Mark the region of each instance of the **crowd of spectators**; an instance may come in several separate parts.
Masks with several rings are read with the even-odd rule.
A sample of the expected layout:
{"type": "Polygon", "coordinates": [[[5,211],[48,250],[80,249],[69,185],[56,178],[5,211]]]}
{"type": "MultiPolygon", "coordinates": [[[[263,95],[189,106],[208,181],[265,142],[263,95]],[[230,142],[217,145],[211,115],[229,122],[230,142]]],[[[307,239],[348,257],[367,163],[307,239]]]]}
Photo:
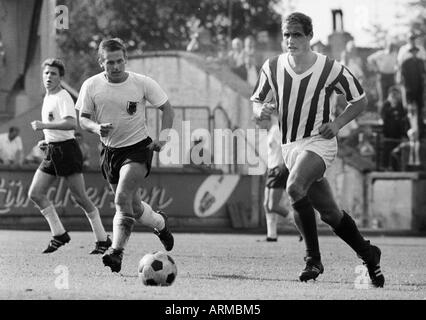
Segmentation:
{"type": "MultiPolygon", "coordinates": [[[[389,40],[383,48],[363,58],[353,40],[348,41],[340,57],[340,62],[347,67],[361,83],[364,88],[368,88],[366,70],[373,72],[375,79],[375,93],[377,94],[376,113],[381,124],[381,139],[373,138],[371,128],[366,129],[360,126],[356,119],[339,131],[339,141],[358,148],[361,155],[376,161],[379,165],[379,170],[396,171],[411,169],[416,170],[426,169],[426,159],[422,157],[426,136],[424,126],[424,96],[426,51],[421,42],[419,35],[412,31],[407,36],[406,43],[399,47],[395,41],[389,40]],[[374,142],[380,141],[380,145],[374,142]]],[[[214,45],[209,31],[203,27],[196,24],[186,51],[201,53],[214,53],[213,60],[229,66],[230,70],[253,88],[257,80],[262,61],[259,61],[259,55],[256,51],[256,39],[251,34],[244,38],[236,37],[230,41],[230,50],[226,37],[219,37],[214,45]]],[[[12,126],[7,133],[0,134],[0,164],[11,166],[19,166],[27,164],[38,164],[44,156],[43,151],[36,144],[25,158],[19,127],[12,126]]],[[[85,168],[90,168],[90,148],[83,140],[83,136],[77,131],[75,135],[83,154],[85,168]]],[[[333,97],[336,113],[341,112],[345,105],[339,105],[339,96],[333,97]]],[[[282,51],[286,51],[285,45],[282,44],[282,51]]]]}
{"type": "Polygon", "coordinates": [[[228,40],[223,36],[218,37],[217,43],[216,47],[212,42],[212,38],[208,30],[202,26],[198,25],[197,23],[193,23],[192,31],[189,42],[186,48],[186,51],[207,55],[209,59],[229,66],[230,70],[240,77],[242,80],[247,81],[250,87],[254,87],[258,76],[258,72],[260,69],[259,61],[257,61],[256,50],[256,41],[254,36],[248,34],[245,38],[237,37],[230,40],[230,49],[228,50],[228,40]]]}
{"type": "MultiPolygon", "coordinates": [[[[353,41],[348,42],[341,56],[341,63],[349,68],[354,75],[359,79],[364,88],[375,91],[377,98],[375,114],[379,117],[380,130],[372,131],[371,124],[364,125],[370,129],[362,128],[356,123],[349,124],[339,135],[341,142],[353,141],[350,137],[354,135],[359,138],[357,146],[359,153],[376,162],[378,170],[387,171],[420,170],[426,169],[423,151],[426,137],[424,127],[424,95],[426,54],[419,35],[414,32],[409,32],[405,44],[399,47],[395,41],[389,40],[383,49],[368,55],[364,62],[353,41]],[[375,88],[368,88],[367,77],[365,70],[373,72],[375,79],[375,88]],[[367,142],[375,148],[372,156],[371,147],[366,148],[367,142]]],[[[339,99],[336,98],[337,111],[339,108],[339,99]]]]}

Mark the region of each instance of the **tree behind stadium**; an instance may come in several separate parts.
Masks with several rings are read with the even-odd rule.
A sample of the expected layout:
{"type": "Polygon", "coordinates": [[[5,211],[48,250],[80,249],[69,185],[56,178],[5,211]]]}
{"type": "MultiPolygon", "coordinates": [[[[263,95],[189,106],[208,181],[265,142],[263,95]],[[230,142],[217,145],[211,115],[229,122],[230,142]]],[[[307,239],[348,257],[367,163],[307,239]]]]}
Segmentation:
{"type": "Polygon", "coordinates": [[[66,61],[68,72],[67,81],[76,88],[80,88],[83,81],[88,77],[100,71],[96,59],[96,47],[103,38],[114,37],[119,37],[125,41],[129,50],[138,52],[156,50],[184,50],[189,41],[192,26],[190,21],[199,20],[203,27],[210,31],[214,45],[220,37],[227,37],[244,36],[266,30],[273,35],[278,34],[280,29],[280,17],[272,8],[279,0],[145,0],[58,0],[56,5],[67,5],[69,12],[69,29],[58,30],[57,34],[58,46],[61,57],[66,61]],[[229,18],[231,11],[232,23],[229,18]]]}

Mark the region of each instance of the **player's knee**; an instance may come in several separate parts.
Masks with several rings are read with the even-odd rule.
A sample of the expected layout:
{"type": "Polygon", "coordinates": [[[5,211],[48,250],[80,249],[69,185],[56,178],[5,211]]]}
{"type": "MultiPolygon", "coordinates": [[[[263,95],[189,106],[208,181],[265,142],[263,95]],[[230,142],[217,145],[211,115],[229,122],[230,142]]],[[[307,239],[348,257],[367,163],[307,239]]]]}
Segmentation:
{"type": "Polygon", "coordinates": [[[306,193],[301,185],[294,181],[290,181],[292,182],[288,182],[286,190],[289,196],[293,202],[299,200],[305,196],[306,194],[306,193]]]}
{"type": "Polygon", "coordinates": [[[320,215],[321,220],[327,224],[333,227],[338,225],[340,220],[340,212],[332,209],[324,209],[326,210],[321,210],[320,215]]]}
{"type": "Polygon", "coordinates": [[[133,201],[132,204],[133,209],[134,217],[136,220],[140,218],[141,217],[143,213],[143,209],[140,202],[138,201],[133,201]]]}
{"type": "Polygon", "coordinates": [[[289,213],[287,212],[286,212],[285,208],[283,208],[280,204],[280,202],[272,202],[270,209],[270,212],[278,213],[282,215],[286,215],[289,213]]]}
{"type": "Polygon", "coordinates": [[[85,207],[85,203],[84,199],[85,200],[81,195],[74,193],[73,194],[73,198],[74,200],[79,206],[84,207],[85,207]]]}
{"type": "MultiPolygon", "coordinates": [[[[124,192],[118,192],[115,197],[114,199],[114,203],[116,207],[121,208],[131,208],[132,204],[132,202],[128,194],[124,192]]],[[[127,211],[129,210],[124,210],[127,211]]]]}
{"type": "Polygon", "coordinates": [[[41,202],[44,198],[44,194],[34,189],[30,188],[30,190],[28,192],[28,196],[31,200],[32,201],[37,204],[41,202]]]}
{"type": "Polygon", "coordinates": [[[265,201],[263,203],[263,207],[265,212],[270,212],[271,210],[271,206],[270,208],[269,202],[266,198],[265,201]]]}

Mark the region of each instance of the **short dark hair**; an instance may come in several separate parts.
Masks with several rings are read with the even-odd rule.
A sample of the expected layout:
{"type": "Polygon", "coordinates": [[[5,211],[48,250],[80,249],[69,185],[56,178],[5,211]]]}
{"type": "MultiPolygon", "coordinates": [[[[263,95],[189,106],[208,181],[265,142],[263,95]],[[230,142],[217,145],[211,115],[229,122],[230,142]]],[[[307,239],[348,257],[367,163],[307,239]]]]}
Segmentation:
{"type": "Polygon", "coordinates": [[[305,35],[310,35],[313,31],[312,19],[308,16],[300,12],[294,12],[283,18],[282,23],[282,28],[283,30],[285,24],[300,24],[302,27],[304,31],[305,35]]]}
{"type": "Polygon", "coordinates": [[[397,93],[401,94],[399,93],[401,93],[400,88],[396,85],[392,86],[388,89],[388,95],[394,92],[397,93]]]}
{"type": "Polygon", "coordinates": [[[65,75],[65,67],[63,61],[57,58],[47,58],[42,64],[42,69],[43,69],[47,66],[55,67],[59,70],[59,74],[61,77],[65,75]]]}
{"type": "Polygon", "coordinates": [[[15,132],[19,133],[20,131],[19,127],[13,126],[12,125],[9,129],[9,133],[15,132]]]}
{"type": "Polygon", "coordinates": [[[98,59],[102,61],[103,55],[102,57],[103,52],[108,51],[115,51],[122,50],[125,57],[127,56],[127,50],[123,41],[119,38],[113,38],[111,39],[107,39],[100,42],[98,49],[98,59]]]}

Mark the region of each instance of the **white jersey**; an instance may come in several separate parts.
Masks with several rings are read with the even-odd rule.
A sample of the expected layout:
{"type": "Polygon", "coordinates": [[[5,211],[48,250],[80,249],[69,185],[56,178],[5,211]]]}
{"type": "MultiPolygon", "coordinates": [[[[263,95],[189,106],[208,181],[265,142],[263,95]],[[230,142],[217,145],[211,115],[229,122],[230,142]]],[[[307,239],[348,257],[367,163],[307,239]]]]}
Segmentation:
{"type": "Polygon", "coordinates": [[[274,123],[271,127],[268,132],[267,140],[268,146],[267,153],[268,151],[268,156],[267,165],[268,169],[270,169],[274,168],[283,164],[284,162],[282,154],[281,141],[281,135],[278,123],[274,123]]]}
{"type": "MultiPolygon", "coordinates": [[[[67,117],[76,118],[76,112],[74,106],[74,102],[71,96],[66,90],[62,89],[60,91],[54,94],[45,95],[43,102],[42,111],[41,113],[42,117],[42,122],[46,122],[52,123],[57,122],[67,117]]],[[[75,138],[74,137],[74,130],[72,130],[42,129],[45,137],[45,141],[49,143],[52,142],[60,142],[75,138]]]]}
{"type": "Polygon", "coordinates": [[[115,148],[129,146],[140,142],[148,137],[148,132],[145,115],[146,101],[155,107],[159,107],[167,102],[168,98],[166,94],[161,88],[158,83],[149,77],[132,72],[128,72],[129,76],[123,83],[110,83],[105,77],[104,73],[97,74],[86,80],[83,84],[76,105],[81,114],[90,114],[92,120],[98,123],[112,123],[113,128],[106,137],[100,137],[102,143],[107,146],[115,148]]]}

